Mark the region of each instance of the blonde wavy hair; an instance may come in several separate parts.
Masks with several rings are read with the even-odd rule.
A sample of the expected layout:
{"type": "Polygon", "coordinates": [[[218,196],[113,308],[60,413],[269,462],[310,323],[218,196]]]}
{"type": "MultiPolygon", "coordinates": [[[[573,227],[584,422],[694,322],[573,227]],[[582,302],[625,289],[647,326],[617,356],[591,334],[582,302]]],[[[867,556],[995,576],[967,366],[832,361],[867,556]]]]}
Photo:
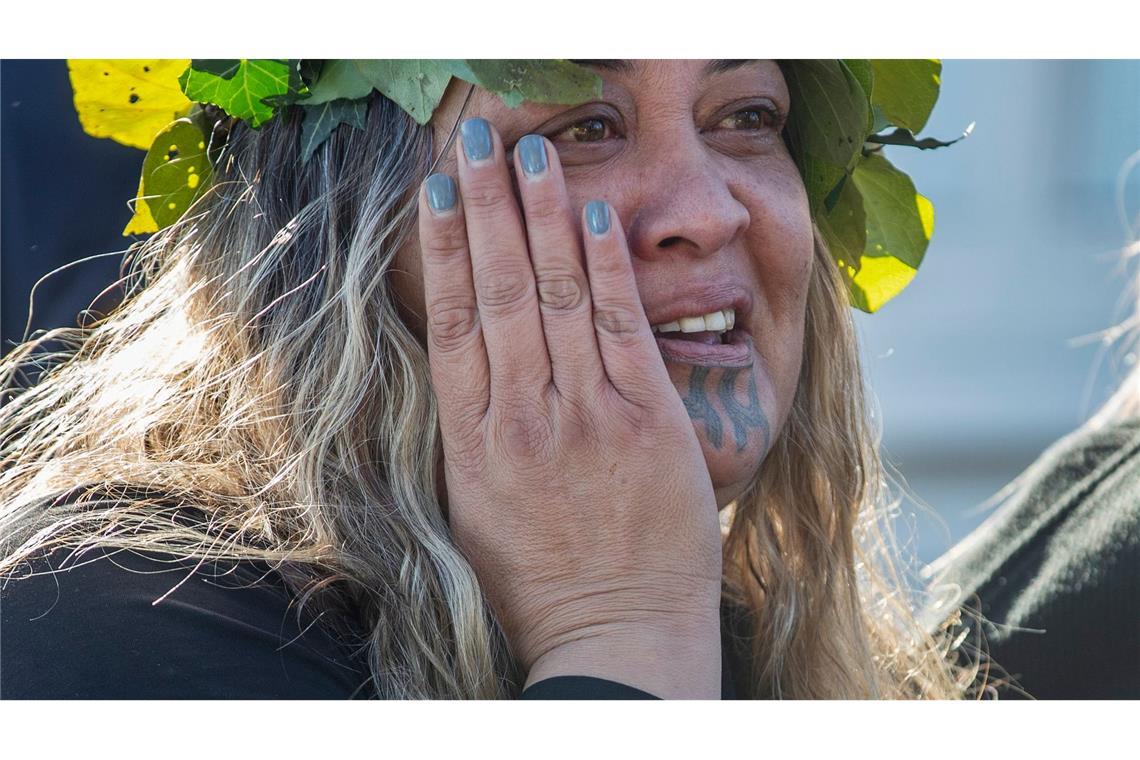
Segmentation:
{"type": "MultiPolygon", "coordinates": [[[[193,559],[255,559],[272,563],[301,598],[347,624],[366,654],[376,695],[387,698],[511,698],[526,678],[512,658],[470,565],[453,544],[440,498],[442,452],[426,351],[406,325],[391,282],[396,253],[416,227],[416,193],[433,160],[432,131],[377,94],[364,129],[339,129],[306,164],[299,161],[299,118],[285,114],[256,131],[235,126],[216,165],[216,184],[180,222],[130,250],[124,261],[124,302],[107,317],[87,326],[56,329],[20,344],[0,364],[5,404],[0,410],[0,575],[13,575],[28,557],[56,547],[107,547],[162,551],[193,559]],[[44,351],[51,340],[64,344],[62,351],[44,351]]],[[[889,533],[887,485],[867,411],[857,344],[843,280],[818,235],[808,300],[802,374],[789,419],[749,490],[724,512],[725,599],[740,609],[738,651],[749,665],[747,696],[782,698],[953,698],[969,693],[974,672],[955,663],[947,631],[930,634],[917,623],[889,533]]]]}

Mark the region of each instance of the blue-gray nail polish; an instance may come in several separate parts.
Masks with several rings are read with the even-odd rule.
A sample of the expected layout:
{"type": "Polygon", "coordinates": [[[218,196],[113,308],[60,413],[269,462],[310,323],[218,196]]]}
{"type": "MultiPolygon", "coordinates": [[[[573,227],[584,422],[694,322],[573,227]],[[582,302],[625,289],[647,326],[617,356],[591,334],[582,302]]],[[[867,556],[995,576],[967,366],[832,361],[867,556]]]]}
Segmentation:
{"type": "Polygon", "coordinates": [[[479,161],[489,158],[493,151],[493,144],[489,124],[485,119],[474,117],[464,121],[461,126],[461,132],[463,148],[467,159],[472,162],[479,161]]]}
{"type": "Polygon", "coordinates": [[[515,152],[527,177],[533,177],[541,174],[547,169],[547,160],[544,140],[540,135],[528,134],[520,139],[516,145],[515,152]]]}
{"type": "Polygon", "coordinates": [[[592,234],[599,236],[604,235],[610,229],[610,216],[608,204],[603,201],[591,201],[586,204],[585,208],[587,225],[592,234]]]}
{"type": "Polygon", "coordinates": [[[449,175],[442,173],[430,175],[425,182],[425,189],[430,208],[435,212],[443,212],[453,208],[456,201],[456,186],[454,181],[449,175]]]}

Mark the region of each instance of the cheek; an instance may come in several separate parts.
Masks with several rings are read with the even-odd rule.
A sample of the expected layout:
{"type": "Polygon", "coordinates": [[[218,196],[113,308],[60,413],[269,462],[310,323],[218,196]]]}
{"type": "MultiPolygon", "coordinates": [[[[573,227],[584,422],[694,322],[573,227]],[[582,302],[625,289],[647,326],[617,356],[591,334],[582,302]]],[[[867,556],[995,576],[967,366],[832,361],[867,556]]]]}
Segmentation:
{"type": "Polygon", "coordinates": [[[754,326],[757,352],[763,357],[772,385],[777,417],[782,418],[794,396],[801,369],[807,297],[815,256],[812,222],[802,183],[793,165],[790,171],[771,171],[740,190],[751,213],[748,244],[749,258],[761,294],[754,326]]]}
{"type": "Polygon", "coordinates": [[[802,320],[814,256],[812,223],[805,191],[798,174],[793,168],[763,174],[763,180],[743,189],[752,219],[749,248],[772,319],[779,321],[802,320]]]}

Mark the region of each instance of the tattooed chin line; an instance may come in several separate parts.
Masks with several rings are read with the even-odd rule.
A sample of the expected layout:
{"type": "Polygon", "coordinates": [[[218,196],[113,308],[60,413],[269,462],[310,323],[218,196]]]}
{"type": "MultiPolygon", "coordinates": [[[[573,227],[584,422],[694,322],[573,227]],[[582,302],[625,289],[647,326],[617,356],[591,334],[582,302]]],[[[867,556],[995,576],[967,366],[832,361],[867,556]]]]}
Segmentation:
{"type": "Polygon", "coordinates": [[[682,400],[691,420],[704,423],[707,441],[718,450],[724,448],[725,416],[732,429],[733,440],[737,453],[743,452],[753,431],[759,431],[763,437],[763,451],[767,451],[771,445],[769,421],[759,401],[755,372],[748,370],[748,384],[745,403],[738,400],[736,393],[737,378],[744,369],[738,368],[725,369],[719,381],[709,381],[710,369],[706,366],[694,366],[689,377],[688,392],[682,400]],[[725,412],[718,411],[710,401],[713,396],[719,399],[725,412]]]}

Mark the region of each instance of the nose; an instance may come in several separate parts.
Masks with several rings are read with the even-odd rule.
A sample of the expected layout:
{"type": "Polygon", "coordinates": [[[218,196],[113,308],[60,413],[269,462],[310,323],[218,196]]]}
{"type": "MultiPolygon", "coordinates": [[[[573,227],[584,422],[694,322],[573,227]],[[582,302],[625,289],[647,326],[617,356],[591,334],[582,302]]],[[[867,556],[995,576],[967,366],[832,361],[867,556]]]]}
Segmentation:
{"type": "Polygon", "coordinates": [[[706,257],[723,249],[746,230],[751,222],[748,208],[733,194],[730,180],[695,132],[646,154],[638,198],[627,227],[631,255],[649,261],[671,256],[706,257]]]}

